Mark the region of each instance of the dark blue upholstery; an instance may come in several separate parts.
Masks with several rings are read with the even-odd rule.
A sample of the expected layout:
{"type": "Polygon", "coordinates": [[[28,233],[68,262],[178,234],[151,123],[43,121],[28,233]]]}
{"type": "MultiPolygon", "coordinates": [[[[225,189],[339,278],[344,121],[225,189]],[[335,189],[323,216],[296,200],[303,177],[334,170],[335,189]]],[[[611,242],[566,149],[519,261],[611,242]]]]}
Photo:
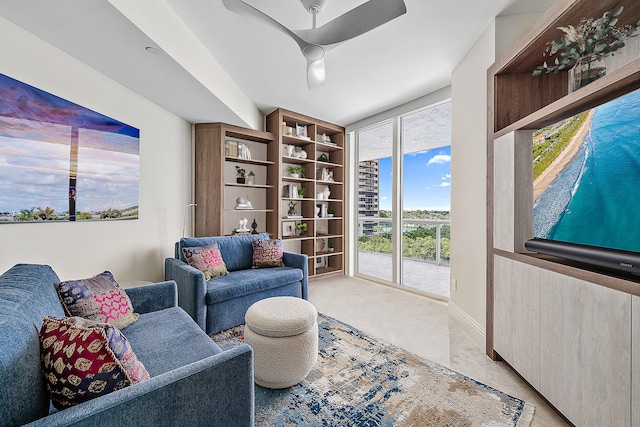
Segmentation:
{"type": "Polygon", "coordinates": [[[165,259],[165,279],[176,281],[178,288],[178,303],[196,322],[204,330],[210,334],[244,323],[244,317],[247,310],[255,301],[274,296],[294,296],[308,299],[308,255],[285,252],[283,257],[284,267],[252,269],[253,252],[252,243],[254,238],[269,239],[267,234],[192,238],[184,238],[175,244],[175,258],[165,259]],[[207,245],[216,242],[230,274],[207,281],[203,273],[185,263],[182,248],[207,245]]]}
{"type": "Polygon", "coordinates": [[[123,329],[123,333],[129,341],[136,355],[152,377],[162,374],[221,352],[220,348],[212,341],[184,311],[178,307],[173,307],[140,316],[138,321],[123,329]]]}
{"type": "Polygon", "coordinates": [[[50,405],[41,370],[39,333],[44,316],[65,316],[54,288],[60,279],[48,265],[18,264],[0,276],[0,425],[77,426],[149,425],[160,426],[189,425],[232,425],[253,426],[254,408],[253,357],[251,348],[245,345],[232,350],[222,351],[182,309],[177,306],[177,285],[172,281],[126,289],[136,311],[140,314],[139,320],[122,330],[137,355],[151,374],[151,379],[64,410],[50,413],[50,405]]]}
{"type": "Polygon", "coordinates": [[[265,269],[257,269],[239,270],[231,272],[227,275],[211,280],[207,284],[207,289],[205,301],[208,306],[217,303],[251,294],[258,293],[282,286],[283,284],[296,283],[300,284],[303,279],[303,273],[299,268],[285,267],[268,268],[268,275],[265,269]]]}

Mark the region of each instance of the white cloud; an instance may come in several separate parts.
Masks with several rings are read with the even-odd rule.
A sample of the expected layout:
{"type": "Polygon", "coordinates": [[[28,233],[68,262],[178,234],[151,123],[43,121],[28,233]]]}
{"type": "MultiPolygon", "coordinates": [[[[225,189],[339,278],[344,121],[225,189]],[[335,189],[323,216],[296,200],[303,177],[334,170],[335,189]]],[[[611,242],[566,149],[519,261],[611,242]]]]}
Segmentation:
{"type": "Polygon", "coordinates": [[[382,195],[381,200],[386,200],[389,198],[387,196],[383,196],[382,195]]]}
{"type": "Polygon", "coordinates": [[[436,164],[441,164],[450,163],[451,159],[451,155],[442,154],[438,154],[433,157],[428,161],[427,165],[436,164]]]}
{"type": "Polygon", "coordinates": [[[452,184],[449,182],[441,182],[443,183],[439,184],[439,186],[445,188],[443,187],[448,187],[452,184]]]}

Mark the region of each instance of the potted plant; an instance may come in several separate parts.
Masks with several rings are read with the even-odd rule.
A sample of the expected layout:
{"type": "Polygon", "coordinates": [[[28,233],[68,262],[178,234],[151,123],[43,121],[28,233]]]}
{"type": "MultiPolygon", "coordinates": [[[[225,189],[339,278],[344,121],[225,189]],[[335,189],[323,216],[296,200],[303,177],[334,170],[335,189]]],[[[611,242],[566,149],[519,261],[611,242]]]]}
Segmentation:
{"type": "Polygon", "coordinates": [[[238,184],[245,184],[246,180],[246,170],[236,165],[235,167],[236,169],[236,179],[238,184]]]}
{"type": "Polygon", "coordinates": [[[329,240],[328,243],[328,250],[329,252],[333,252],[335,247],[335,244],[333,240],[329,240]]]}
{"type": "Polygon", "coordinates": [[[305,196],[306,190],[305,188],[299,188],[297,191],[298,195],[302,198],[305,196]]]}
{"type": "Polygon", "coordinates": [[[293,179],[294,178],[299,178],[304,177],[303,168],[299,166],[288,166],[287,171],[293,179]]]}
{"type": "Polygon", "coordinates": [[[296,224],[296,230],[298,231],[298,235],[300,236],[304,236],[306,234],[307,230],[308,227],[306,223],[300,222],[296,224]]]}
{"type": "Polygon", "coordinates": [[[565,33],[564,37],[555,39],[549,43],[545,54],[551,57],[556,56],[552,65],[548,65],[546,61],[535,69],[531,75],[537,76],[543,73],[557,73],[563,70],[569,70],[569,90],[573,91],[605,75],[606,71],[602,60],[625,46],[624,39],[632,37],[640,26],[640,21],[634,25],[627,25],[623,27],[616,27],[618,17],[624,9],[621,5],[615,12],[607,11],[599,19],[587,18],[582,18],[577,26],[557,27],[565,33]],[[596,65],[599,61],[602,65],[596,65]]]}
{"type": "Polygon", "coordinates": [[[330,218],[334,217],[334,209],[330,208],[328,208],[327,211],[327,216],[330,218]]]}

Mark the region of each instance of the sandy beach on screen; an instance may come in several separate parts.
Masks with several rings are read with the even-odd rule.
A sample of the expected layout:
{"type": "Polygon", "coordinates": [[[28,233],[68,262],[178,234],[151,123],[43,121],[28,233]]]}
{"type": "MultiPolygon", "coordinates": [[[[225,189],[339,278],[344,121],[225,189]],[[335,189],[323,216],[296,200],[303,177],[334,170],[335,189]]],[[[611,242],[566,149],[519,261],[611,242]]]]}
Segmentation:
{"type": "Polygon", "coordinates": [[[589,129],[594,111],[591,110],[582,126],[571,140],[567,146],[545,171],[534,181],[534,201],[536,201],[539,197],[565,168],[569,164],[571,163],[577,154],[589,129]]]}

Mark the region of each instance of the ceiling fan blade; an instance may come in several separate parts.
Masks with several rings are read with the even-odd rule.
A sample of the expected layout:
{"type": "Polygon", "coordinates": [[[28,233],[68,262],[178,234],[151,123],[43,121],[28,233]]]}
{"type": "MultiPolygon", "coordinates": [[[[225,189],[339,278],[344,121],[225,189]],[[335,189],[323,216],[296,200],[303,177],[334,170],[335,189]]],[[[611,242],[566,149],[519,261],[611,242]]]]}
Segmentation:
{"type": "Polygon", "coordinates": [[[287,28],[279,22],[250,5],[241,0],[222,0],[224,5],[228,10],[241,15],[246,15],[258,19],[264,23],[290,36],[299,46],[302,49],[308,44],[292,31],[287,28]]]}
{"type": "Polygon", "coordinates": [[[307,80],[309,90],[314,89],[324,84],[325,82],[325,70],[324,57],[316,60],[307,59],[307,80]]]}
{"type": "MultiPolygon", "coordinates": [[[[308,30],[297,30],[293,32],[307,43],[325,46],[340,43],[363,34],[396,18],[406,13],[406,6],[403,0],[370,0],[320,27],[308,30]]],[[[222,0],[226,2],[231,0],[222,0]]]]}

